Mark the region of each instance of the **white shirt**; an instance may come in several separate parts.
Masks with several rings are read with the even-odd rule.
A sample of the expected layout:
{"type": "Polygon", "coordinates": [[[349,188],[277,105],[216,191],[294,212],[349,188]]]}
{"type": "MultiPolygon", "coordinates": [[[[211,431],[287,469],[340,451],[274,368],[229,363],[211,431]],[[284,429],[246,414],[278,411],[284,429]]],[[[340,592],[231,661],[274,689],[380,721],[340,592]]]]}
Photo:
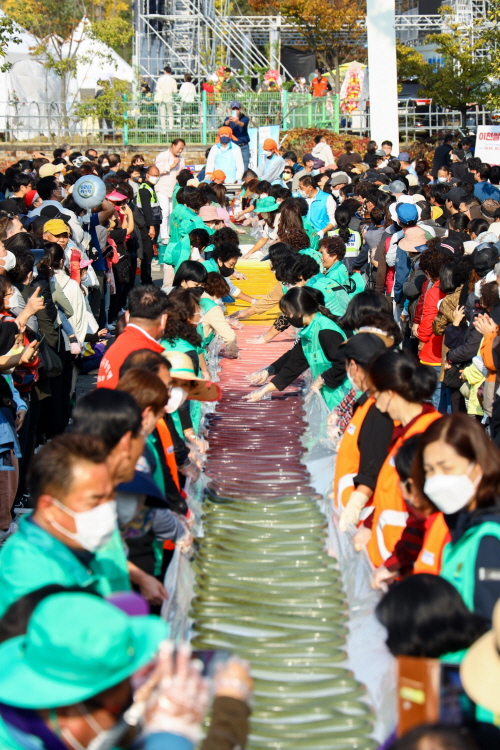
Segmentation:
{"type": "Polygon", "coordinates": [[[194,103],[196,94],[196,89],[195,85],[191,82],[183,82],[179,90],[179,97],[183,103],[194,103]]]}
{"type": "Polygon", "coordinates": [[[171,198],[177,179],[177,175],[185,166],[185,162],[181,155],[175,168],[173,164],[175,157],[169,149],[158,154],[154,165],[160,170],[160,178],[155,187],[156,193],[171,198]]]}
{"type": "Polygon", "coordinates": [[[172,95],[177,92],[177,84],[174,78],[169,74],[164,73],[159,78],[156,84],[155,97],[155,101],[159,102],[163,101],[172,100],[172,95]]]}

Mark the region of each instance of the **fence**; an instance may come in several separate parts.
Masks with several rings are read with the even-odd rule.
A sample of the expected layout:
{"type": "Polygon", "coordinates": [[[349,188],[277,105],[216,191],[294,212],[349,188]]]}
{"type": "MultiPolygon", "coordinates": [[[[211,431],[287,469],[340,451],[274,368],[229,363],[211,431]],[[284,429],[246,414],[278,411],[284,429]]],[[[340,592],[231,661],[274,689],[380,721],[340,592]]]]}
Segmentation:
{"type": "MultiPolygon", "coordinates": [[[[236,97],[241,104],[242,110],[250,117],[250,126],[279,125],[282,131],[311,127],[325,128],[338,132],[369,135],[370,119],[369,111],[348,116],[340,112],[339,96],[316,98],[306,94],[282,91],[273,93],[233,92],[198,95],[192,103],[182,102],[177,94],[163,103],[156,103],[153,97],[121,102],[96,117],[85,103],[69,105],[58,102],[45,103],[0,102],[0,143],[59,143],[67,139],[73,143],[131,145],[160,145],[180,136],[189,144],[212,144],[218,129],[230,112],[230,102],[236,97]]],[[[481,124],[489,124],[496,116],[478,108],[468,111],[465,124],[459,112],[447,111],[432,105],[421,106],[413,105],[411,101],[399,102],[399,127],[402,142],[410,142],[415,139],[435,135],[444,130],[452,131],[462,127],[474,128],[481,124]]]]}

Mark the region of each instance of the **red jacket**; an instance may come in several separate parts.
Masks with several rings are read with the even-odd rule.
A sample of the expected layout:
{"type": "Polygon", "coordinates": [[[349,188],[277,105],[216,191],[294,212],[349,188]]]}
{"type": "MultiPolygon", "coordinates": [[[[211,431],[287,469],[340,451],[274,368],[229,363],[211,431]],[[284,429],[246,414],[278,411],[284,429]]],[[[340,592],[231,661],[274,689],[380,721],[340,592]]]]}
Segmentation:
{"type": "Polygon", "coordinates": [[[437,365],[441,365],[442,357],[442,346],[443,336],[436,336],[433,332],[432,324],[438,312],[438,304],[446,295],[441,291],[439,281],[438,281],[426,290],[421,319],[417,331],[418,339],[425,344],[419,353],[420,361],[425,364],[437,365]]]}
{"type": "Polygon", "coordinates": [[[97,387],[116,388],[119,380],[119,370],[128,355],[140,349],[148,349],[160,353],[165,350],[158,342],[153,339],[144,331],[134,325],[128,324],[121,335],[114,342],[102,358],[98,373],[97,382],[97,387]]]}

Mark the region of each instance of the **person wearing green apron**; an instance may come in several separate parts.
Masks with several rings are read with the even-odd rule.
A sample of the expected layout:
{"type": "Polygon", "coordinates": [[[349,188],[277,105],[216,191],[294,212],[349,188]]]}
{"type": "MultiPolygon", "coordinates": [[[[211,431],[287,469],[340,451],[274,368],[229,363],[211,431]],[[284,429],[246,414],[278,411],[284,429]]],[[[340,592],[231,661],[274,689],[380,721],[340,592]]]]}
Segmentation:
{"type": "MultiPolygon", "coordinates": [[[[182,352],[188,354],[193,363],[196,375],[199,376],[201,370],[203,377],[210,379],[206,364],[204,354],[205,350],[202,344],[202,337],[198,328],[203,319],[203,314],[200,303],[200,291],[190,288],[182,289],[178,287],[169,296],[170,306],[163,338],[160,340],[160,344],[167,350],[182,352]]],[[[181,408],[171,414],[179,435],[187,435],[188,439],[192,432],[198,434],[201,417],[201,403],[197,401],[188,401],[183,404],[181,408]]]]}
{"type": "Polygon", "coordinates": [[[258,401],[266,394],[277,390],[282,391],[306,370],[310,369],[313,386],[319,389],[330,411],[338,405],[351,388],[350,381],[346,378],[338,387],[330,387],[328,383],[333,360],[340,344],[346,340],[346,336],[323,303],[324,299],[322,292],[306,286],[291,288],[280,301],[280,308],[292,325],[300,329],[298,340],[288,352],[255,376],[255,385],[264,382],[270,374],[274,377],[263,387],[247,395],[245,399],[251,401],[258,401]]]}
{"type": "Polygon", "coordinates": [[[321,259],[325,272],[308,280],[307,285],[321,291],[325,298],[325,305],[333,315],[341,316],[345,314],[350,300],[349,293],[352,287],[347,270],[342,260],[345,254],[345,245],[339,237],[326,237],[321,239],[319,249],[321,259]]]}
{"type": "Polygon", "coordinates": [[[82,446],[82,435],[67,434],[59,436],[41,448],[33,460],[32,473],[32,488],[36,509],[20,521],[19,530],[8,539],[0,550],[0,616],[18,598],[29,592],[50,584],[81,587],[103,596],[130,589],[128,565],[118,528],[111,476],[106,464],[107,454],[103,448],[100,456],[92,437],[87,437],[88,447],[82,446]]]}

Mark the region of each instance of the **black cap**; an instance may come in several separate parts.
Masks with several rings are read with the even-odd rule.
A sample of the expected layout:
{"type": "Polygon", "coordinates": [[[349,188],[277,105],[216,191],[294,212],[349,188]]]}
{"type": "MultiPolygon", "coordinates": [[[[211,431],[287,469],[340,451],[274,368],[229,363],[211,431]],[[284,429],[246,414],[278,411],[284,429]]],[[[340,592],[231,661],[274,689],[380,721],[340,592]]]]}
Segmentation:
{"type": "Polygon", "coordinates": [[[483,243],[476,248],[472,254],[473,267],[474,269],[480,277],[484,277],[487,273],[493,269],[499,259],[499,250],[489,243],[483,243]]]}
{"type": "Polygon", "coordinates": [[[70,219],[69,215],[60,211],[56,206],[48,205],[43,208],[40,212],[40,216],[47,217],[50,219],[60,219],[67,224],[69,224],[70,219]]]}
{"type": "Polygon", "coordinates": [[[342,344],[339,348],[339,352],[344,356],[347,361],[353,360],[364,368],[368,366],[374,356],[379,352],[385,349],[386,345],[381,337],[376,334],[370,333],[358,333],[342,344]]]}
{"type": "Polygon", "coordinates": [[[457,187],[452,187],[445,196],[445,200],[449,200],[455,202],[460,202],[462,198],[468,194],[461,188],[457,187]]]}
{"type": "Polygon", "coordinates": [[[20,210],[19,205],[16,200],[12,199],[6,199],[1,201],[0,202],[0,210],[5,212],[11,217],[17,216],[20,214],[20,210]]]}
{"type": "Polygon", "coordinates": [[[456,235],[450,235],[447,237],[443,237],[440,241],[436,246],[436,249],[440,250],[449,255],[453,257],[456,257],[464,254],[464,248],[463,241],[456,235]]]}

